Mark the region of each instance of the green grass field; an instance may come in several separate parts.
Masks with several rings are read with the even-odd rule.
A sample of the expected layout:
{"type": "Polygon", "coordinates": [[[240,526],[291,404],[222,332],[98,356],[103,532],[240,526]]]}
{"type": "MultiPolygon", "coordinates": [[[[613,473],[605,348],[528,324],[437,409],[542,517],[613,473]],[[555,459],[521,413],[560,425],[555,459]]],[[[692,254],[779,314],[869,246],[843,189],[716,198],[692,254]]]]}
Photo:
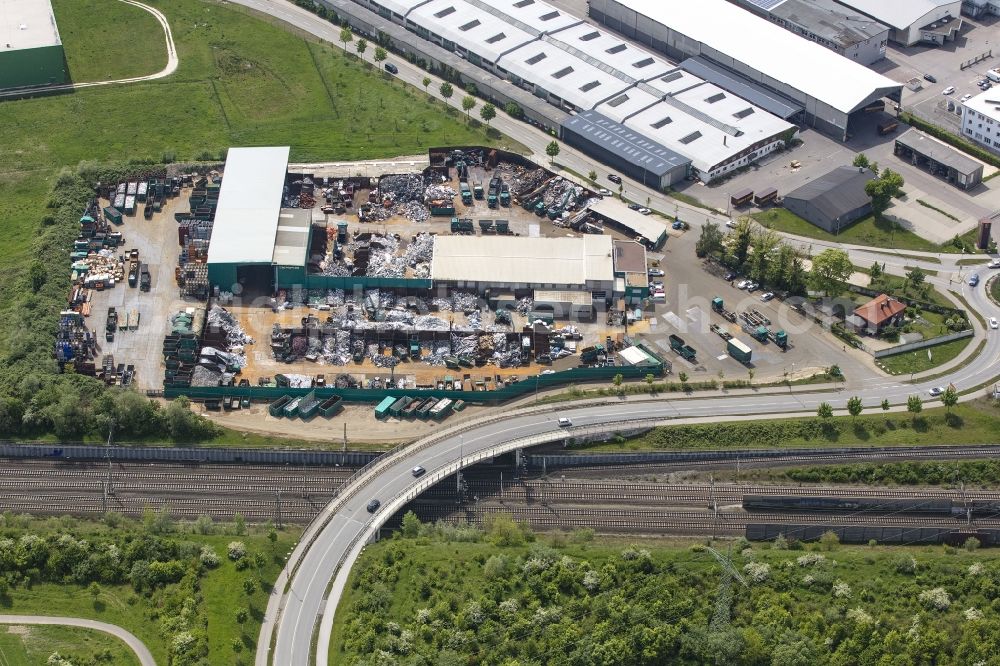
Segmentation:
{"type": "MultiPolygon", "coordinates": [[[[433,145],[516,145],[508,140],[490,140],[483,127],[470,127],[458,112],[446,112],[443,104],[429,102],[426,94],[384,77],[332,46],[311,42],[241,8],[214,0],[151,0],[170,20],[180,59],[178,72],[166,79],[146,83],[88,89],[66,95],[0,102],[0,215],[5,227],[0,241],[0,274],[22,276],[35,251],[32,242],[46,213],[47,198],[59,168],[90,160],[102,161],[218,159],[232,145],[291,145],[293,161],[353,160],[422,153],[433,145]]],[[[146,11],[108,0],[61,0],[55,9],[71,19],[60,19],[60,28],[76,81],[85,78],[79,72],[99,72],[106,67],[104,42],[115,41],[115,61],[141,62],[149,45],[120,35],[143,35],[154,20],[146,11]],[[94,39],[92,29],[97,24],[119,35],[116,40],[94,39]],[[135,47],[123,56],[117,49],[135,47]],[[86,14],[77,26],[75,15],[86,14]]],[[[23,279],[5,280],[0,289],[0,322],[17,320],[7,312],[15,300],[26,300],[27,283],[23,279]]],[[[18,328],[0,325],[0,358],[7,355],[18,328]]],[[[162,37],[157,33],[154,42],[161,52],[162,37]]]]}
{"type": "Polygon", "coordinates": [[[948,342],[912,352],[907,352],[882,358],[876,360],[885,370],[895,375],[906,375],[926,371],[947,363],[958,356],[973,341],[971,337],[948,342]]]}
{"type": "Polygon", "coordinates": [[[153,74],[162,70],[167,64],[166,43],[162,27],[153,15],[142,9],[122,2],[103,0],[52,0],[53,7],[64,47],[70,78],[75,83],[129,78],[153,74]]]}
{"type": "MultiPolygon", "coordinates": [[[[200,579],[200,617],[205,620],[209,647],[208,664],[234,663],[233,639],[239,639],[243,645],[242,654],[247,655],[255,644],[262,612],[266,605],[270,588],[266,584],[276,578],[282,567],[285,553],[293,547],[300,534],[296,528],[278,531],[278,540],[272,545],[263,529],[257,528],[242,537],[223,534],[224,525],[216,525],[214,534],[191,534],[189,525],[178,524],[174,533],[195,542],[212,546],[219,555],[219,566],[206,572],[200,579]],[[259,551],[265,555],[265,566],[239,571],[226,556],[227,544],[234,540],[245,542],[248,552],[259,551]],[[251,596],[245,593],[241,581],[251,575],[262,583],[251,596]],[[252,608],[248,620],[241,628],[236,622],[235,611],[242,607],[252,608]]],[[[168,645],[160,626],[167,612],[163,607],[166,594],[160,590],[149,595],[136,593],[131,585],[102,585],[97,600],[93,599],[86,587],[69,583],[63,585],[44,582],[31,585],[11,587],[5,596],[0,597],[0,613],[19,614],[58,615],[96,619],[123,627],[143,641],[159,664],[168,664],[168,645]]],[[[112,533],[133,532],[141,539],[143,534],[138,523],[128,522],[114,529],[98,522],[70,520],[72,531],[78,538],[112,533]]],[[[41,535],[65,532],[64,519],[30,519],[25,526],[30,532],[41,535]]],[[[130,663],[111,660],[108,664],[130,663]]],[[[33,665],[45,662],[31,661],[33,665]]],[[[0,636],[4,630],[0,624],[0,636]]]]}
{"type": "Polygon", "coordinates": [[[855,420],[848,416],[835,416],[823,426],[815,415],[789,419],[667,426],[655,429],[644,435],[632,439],[618,438],[609,442],[573,445],[572,450],[584,453],[689,449],[759,448],[792,448],[834,446],[874,446],[953,445],[995,443],[1000,432],[1000,407],[985,398],[957,405],[950,414],[924,394],[924,409],[916,418],[907,413],[882,413],[878,405],[865,405],[865,411],[855,420]]]}
{"type": "Polygon", "coordinates": [[[138,666],[139,662],[134,653],[119,639],[99,631],[68,627],[33,625],[0,625],[0,663],[4,666],[39,666],[46,663],[50,656],[55,653],[75,664],[105,664],[119,666],[138,666]]]}
{"type": "Polygon", "coordinates": [[[701,544],[683,540],[596,538],[582,532],[540,535],[536,543],[505,545],[492,537],[464,531],[461,535],[385,539],[366,548],[354,570],[335,619],[330,664],[372,664],[383,655],[408,655],[401,663],[468,664],[756,664],[807,665],[972,663],[998,650],[994,608],[998,553],[989,550],[967,551],[941,547],[901,547],[800,544],[715,543],[748,582],[721,588],[722,566],[701,544]]]}
{"type": "Polygon", "coordinates": [[[759,223],[780,232],[826,241],[886,248],[941,253],[957,253],[961,251],[950,243],[935,244],[908,230],[896,227],[888,220],[871,216],[866,217],[844,229],[837,235],[831,234],[815,226],[791,212],[781,208],[773,208],[750,215],[759,223]]]}

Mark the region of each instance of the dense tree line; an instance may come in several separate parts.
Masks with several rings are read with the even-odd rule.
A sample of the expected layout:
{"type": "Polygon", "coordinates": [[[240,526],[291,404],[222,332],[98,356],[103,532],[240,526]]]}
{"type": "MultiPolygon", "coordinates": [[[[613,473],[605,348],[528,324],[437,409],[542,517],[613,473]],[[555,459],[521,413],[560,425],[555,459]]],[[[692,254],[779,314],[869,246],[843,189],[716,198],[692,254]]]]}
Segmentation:
{"type": "Polygon", "coordinates": [[[783,243],[779,235],[772,230],[754,225],[750,217],[741,217],[730,233],[725,234],[717,224],[708,221],[702,228],[701,235],[696,243],[696,253],[699,258],[715,257],[727,267],[770,288],[783,290],[793,294],[801,294],[805,292],[807,276],[802,260],[791,246],[783,243]]]}
{"type": "Polygon", "coordinates": [[[79,220],[94,193],[94,184],[165,175],[164,167],[145,164],[105,165],[82,163],[76,170],[63,170],[57,178],[31,251],[35,259],[19,274],[6,277],[3,285],[0,333],[0,436],[31,436],[50,432],[66,439],[92,435],[106,437],[113,421],[117,435],[138,437],[160,433],[181,441],[193,441],[214,435],[217,431],[210,423],[191,412],[186,402],[174,402],[164,409],[130,390],[110,389],[96,379],[60,371],[53,354],[59,311],[65,308],[69,284],[68,255],[79,228],[79,220]]]}
{"type": "MultiPolygon", "coordinates": [[[[662,549],[570,544],[561,536],[550,545],[523,539],[501,546],[493,528],[479,536],[489,544],[438,543],[454,528],[427,528],[410,520],[410,536],[373,545],[354,573],[347,617],[334,647],[343,663],[381,666],[482,664],[486,666],[718,664],[754,666],[892,665],[992,663],[1000,651],[1000,568],[994,558],[948,550],[839,550],[835,537],[807,548],[783,538],[776,545],[737,543],[730,560],[748,586],[725,581],[719,561],[701,546],[662,549]]],[[[457,532],[461,541],[473,540],[468,529],[457,532]]],[[[509,524],[502,533],[519,532],[509,524]]]]}
{"type": "Polygon", "coordinates": [[[865,463],[788,469],[784,473],[787,478],[800,482],[845,483],[856,483],[880,485],[951,485],[960,483],[993,487],[1000,483],[1000,462],[991,460],[973,461],[912,462],[879,464],[865,463]]]}

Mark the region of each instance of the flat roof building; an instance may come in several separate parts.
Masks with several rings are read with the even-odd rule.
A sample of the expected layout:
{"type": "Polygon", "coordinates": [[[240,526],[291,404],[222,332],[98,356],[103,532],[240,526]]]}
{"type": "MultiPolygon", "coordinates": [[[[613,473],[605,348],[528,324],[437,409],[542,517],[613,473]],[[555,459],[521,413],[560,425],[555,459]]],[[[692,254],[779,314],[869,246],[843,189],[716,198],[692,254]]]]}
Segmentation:
{"type": "Polygon", "coordinates": [[[0,89],[27,87],[66,83],[68,79],[63,48],[50,0],[1,0],[0,5],[0,89]]]}
{"type": "Polygon", "coordinates": [[[844,7],[833,0],[729,0],[802,37],[815,42],[853,61],[866,66],[884,58],[889,34],[888,26],[844,7]]]}
{"type": "Polygon", "coordinates": [[[490,288],[504,289],[583,290],[611,295],[614,281],[612,250],[612,240],[609,236],[591,235],[559,238],[468,236],[437,235],[435,241],[430,275],[434,281],[480,291],[490,288]]]}
{"type": "Polygon", "coordinates": [[[629,38],[678,60],[698,56],[706,58],[754,84],[773,90],[803,106],[806,123],[845,139],[851,116],[884,97],[900,102],[902,85],[724,0],[664,3],[659,0],[589,0],[590,16],[629,38]]]}
{"type": "Polygon", "coordinates": [[[843,165],[801,186],[785,195],[783,202],[785,208],[825,231],[836,234],[854,222],[871,213],[871,199],[865,191],[865,184],[876,177],[869,169],[843,165]]]}
{"type": "Polygon", "coordinates": [[[589,204],[589,210],[594,213],[606,224],[615,227],[633,240],[637,240],[650,249],[657,250],[663,246],[667,239],[666,226],[664,222],[658,219],[643,215],[609,199],[602,199],[589,204]]]}
{"type": "MultiPolygon", "coordinates": [[[[564,120],[579,148],[600,159],[613,159],[617,169],[631,162],[629,157],[622,159],[622,152],[655,152],[665,147],[693,164],[694,174],[707,182],[764,156],[795,135],[795,126],[773,117],[745,100],[733,98],[733,94],[678,68],[652,52],[625,41],[543,1],[532,0],[356,0],[361,4],[437,45],[459,54],[463,59],[530,92],[535,97],[574,115],[596,110],[604,119],[594,116],[584,121],[564,120]],[[623,127],[648,140],[649,150],[635,149],[639,141],[623,137],[623,127]],[[605,133],[620,135],[608,141],[593,141],[602,122],[605,133]],[[727,103],[714,106],[708,100],[727,99],[727,103]],[[619,140],[619,150],[611,146],[619,140]]],[[[678,177],[671,164],[660,165],[672,173],[652,168],[656,157],[638,156],[649,164],[633,164],[643,182],[661,189],[678,177]]],[[[673,155],[666,162],[677,161],[673,155]]]]}
{"type": "Polygon", "coordinates": [[[899,158],[929,170],[932,174],[940,176],[962,189],[969,189],[981,183],[984,169],[984,165],[953,148],[915,129],[911,128],[895,140],[894,152],[899,158]]]}
{"type": "Polygon", "coordinates": [[[209,282],[227,291],[240,282],[240,270],[255,266],[266,275],[271,275],[275,260],[291,260],[301,256],[300,267],[305,265],[306,248],[297,249],[303,235],[308,241],[308,225],[304,234],[297,230],[301,225],[296,223],[296,214],[286,210],[283,218],[281,208],[290,148],[286,147],[274,147],[230,148],[227,155],[208,253],[209,282]]]}
{"type": "Polygon", "coordinates": [[[976,95],[967,101],[962,102],[962,133],[965,138],[978,144],[996,154],[1000,154],[1000,92],[991,89],[976,95]]]}
{"type": "Polygon", "coordinates": [[[920,43],[940,45],[957,37],[961,29],[962,23],[960,16],[962,5],[962,0],[837,0],[841,5],[859,12],[890,27],[889,39],[904,46],[910,46],[920,43]]]}

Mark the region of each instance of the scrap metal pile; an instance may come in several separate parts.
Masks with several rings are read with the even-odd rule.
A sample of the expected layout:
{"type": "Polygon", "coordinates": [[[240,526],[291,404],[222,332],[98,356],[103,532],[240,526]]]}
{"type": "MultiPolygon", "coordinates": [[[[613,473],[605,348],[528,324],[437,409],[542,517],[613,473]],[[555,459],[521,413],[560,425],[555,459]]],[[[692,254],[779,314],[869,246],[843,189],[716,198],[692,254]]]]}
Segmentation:
{"type": "Polygon", "coordinates": [[[413,270],[413,278],[428,277],[430,273],[430,262],[433,256],[434,236],[427,233],[420,233],[413,237],[409,243],[403,243],[399,235],[385,235],[377,233],[363,232],[357,233],[344,245],[320,262],[320,269],[323,275],[338,277],[367,277],[400,278],[406,277],[407,267],[413,270]]]}
{"type": "Polygon", "coordinates": [[[236,365],[241,368],[246,366],[246,358],[244,350],[246,345],[253,344],[254,340],[241,327],[238,320],[226,309],[214,304],[208,312],[207,319],[207,326],[224,334],[226,343],[226,351],[231,353],[236,360],[236,365]]]}
{"type": "Polygon", "coordinates": [[[506,162],[499,162],[493,172],[511,187],[512,192],[519,196],[529,193],[537,189],[550,176],[548,172],[541,168],[531,169],[506,162]]]}
{"type": "Polygon", "coordinates": [[[425,205],[425,185],[423,176],[419,174],[393,174],[384,176],[379,180],[378,189],[378,200],[374,206],[365,207],[364,221],[384,221],[394,216],[401,216],[417,222],[426,221],[430,216],[430,211],[425,205]]]}

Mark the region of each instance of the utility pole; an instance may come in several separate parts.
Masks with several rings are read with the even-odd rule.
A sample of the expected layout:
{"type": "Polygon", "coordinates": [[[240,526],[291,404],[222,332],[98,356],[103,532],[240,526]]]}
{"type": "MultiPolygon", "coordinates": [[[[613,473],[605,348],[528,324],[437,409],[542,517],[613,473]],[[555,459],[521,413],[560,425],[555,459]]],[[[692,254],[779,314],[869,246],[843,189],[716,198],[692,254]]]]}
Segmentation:
{"type": "Polygon", "coordinates": [[[276,491],[276,526],[279,530],[283,528],[282,521],[281,494],[281,490],[280,489],[276,491]]]}
{"type": "Polygon", "coordinates": [[[343,437],[343,441],[342,452],[346,454],[347,442],[347,424],[346,422],[342,425],[344,426],[343,437]]]}

